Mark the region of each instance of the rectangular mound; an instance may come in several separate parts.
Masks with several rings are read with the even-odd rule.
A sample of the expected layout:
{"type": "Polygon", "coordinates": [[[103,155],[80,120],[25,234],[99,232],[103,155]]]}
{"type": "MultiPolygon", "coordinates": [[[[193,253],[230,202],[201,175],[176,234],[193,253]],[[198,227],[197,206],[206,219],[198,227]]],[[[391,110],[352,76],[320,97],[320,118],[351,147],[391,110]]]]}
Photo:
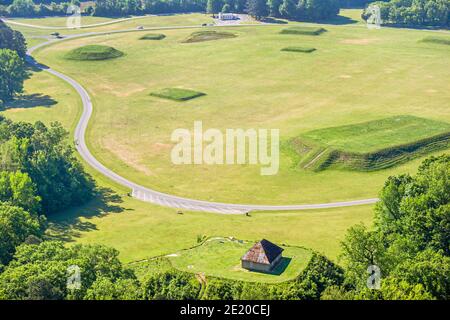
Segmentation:
{"type": "Polygon", "coordinates": [[[306,169],[321,170],[334,165],[338,165],[352,169],[367,171],[383,169],[405,162],[413,158],[438,150],[446,148],[450,145],[450,124],[443,122],[406,115],[404,115],[355,124],[321,129],[310,131],[291,141],[291,145],[301,158],[298,162],[300,166],[306,169]]]}
{"type": "Polygon", "coordinates": [[[285,34],[302,35],[308,35],[317,36],[327,31],[323,28],[307,27],[289,27],[291,28],[287,28],[280,31],[281,34],[285,34]]]}
{"type": "Polygon", "coordinates": [[[188,89],[176,88],[166,88],[156,92],[153,92],[149,95],[156,97],[172,100],[177,101],[185,101],[200,97],[206,95],[205,93],[200,92],[188,89]]]}
{"type": "Polygon", "coordinates": [[[188,38],[183,41],[185,43],[191,43],[209,41],[234,38],[236,37],[236,34],[230,32],[222,31],[221,32],[217,31],[198,31],[200,32],[195,32],[191,34],[188,38]]]}
{"type": "Polygon", "coordinates": [[[439,44],[446,45],[450,45],[450,37],[427,37],[423,39],[422,38],[422,42],[429,43],[439,44]]]}

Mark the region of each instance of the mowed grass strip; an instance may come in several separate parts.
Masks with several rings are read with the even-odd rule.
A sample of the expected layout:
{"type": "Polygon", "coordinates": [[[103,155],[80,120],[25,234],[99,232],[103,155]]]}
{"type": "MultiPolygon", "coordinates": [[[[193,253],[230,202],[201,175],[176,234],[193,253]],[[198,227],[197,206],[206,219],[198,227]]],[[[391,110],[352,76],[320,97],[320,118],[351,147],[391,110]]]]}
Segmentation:
{"type": "Polygon", "coordinates": [[[280,34],[302,35],[306,35],[317,36],[327,31],[327,30],[323,28],[309,27],[289,27],[291,28],[287,28],[280,31],[280,34]]]}
{"type": "Polygon", "coordinates": [[[140,36],[140,40],[161,40],[165,38],[166,36],[163,34],[157,34],[151,33],[153,34],[147,34],[141,37],[140,36]]]}
{"type": "Polygon", "coordinates": [[[104,60],[112,59],[120,57],[124,55],[124,53],[112,47],[103,45],[85,45],[87,46],[80,47],[72,50],[65,55],[65,58],[71,60],[87,61],[104,60]]]}
{"type": "Polygon", "coordinates": [[[439,44],[446,45],[450,45],[450,38],[448,37],[425,37],[425,38],[421,40],[421,42],[428,43],[439,44]]]}
{"type": "Polygon", "coordinates": [[[297,247],[283,247],[283,259],[277,267],[270,273],[252,272],[241,267],[241,257],[251,248],[254,243],[250,241],[241,241],[225,239],[213,239],[196,248],[191,249],[179,252],[168,257],[173,267],[179,270],[194,273],[202,272],[209,276],[244,281],[274,283],[291,280],[297,277],[306,266],[311,258],[312,252],[308,249],[297,247]]]}
{"type": "Polygon", "coordinates": [[[281,51],[288,52],[292,52],[307,53],[311,53],[317,50],[316,48],[300,47],[288,47],[281,49],[281,51]]]}
{"type": "Polygon", "coordinates": [[[195,32],[191,34],[188,38],[183,41],[185,43],[192,43],[208,41],[216,40],[234,38],[238,36],[234,33],[222,31],[221,32],[217,31],[198,31],[200,32],[195,32]]]}
{"type": "Polygon", "coordinates": [[[166,88],[159,91],[153,92],[149,95],[156,97],[172,100],[177,101],[185,101],[200,97],[206,95],[205,93],[192,90],[188,89],[176,88],[166,88]]]}

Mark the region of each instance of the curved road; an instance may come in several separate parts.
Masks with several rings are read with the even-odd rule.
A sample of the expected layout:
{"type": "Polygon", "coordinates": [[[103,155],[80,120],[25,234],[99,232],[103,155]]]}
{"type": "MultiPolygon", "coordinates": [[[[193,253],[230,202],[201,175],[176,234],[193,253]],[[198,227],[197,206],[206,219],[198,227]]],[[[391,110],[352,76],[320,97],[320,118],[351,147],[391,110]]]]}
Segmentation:
{"type": "MultiPolygon", "coordinates": [[[[318,204],[278,205],[267,205],[233,204],[204,201],[185,198],[156,191],[137,184],[119,175],[106,167],[97,160],[87,148],[85,136],[86,130],[93,111],[93,105],[90,97],[87,91],[75,80],[61,73],[46,66],[40,64],[33,59],[30,55],[37,49],[62,40],[51,40],[33,47],[28,50],[27,62],[36,67],[52,74],[70,84],[77,92],[81,98],[83,106],[83,111],[75,131],[74,136],[76,148],[84,160],[97,171],[121,185],[130,188],[132,197],[143,201],[177,209],[185,209],[187,210],[220,213],[225,214],[241,214],[252,211],[277,211],[300,210],[319,209],[372,204],[379,200],[375,198],[349,201],[318,204]]],[[[94,32],[68,36],[65,40],[81,37],[136,31],[136,29],[126,30],[108,32],[94,32]]],[[[199,26],[185,26],[181,27],[170,27],[150,28],[142,29],[147,30],[190,28],[199,28],[199,26]]]]}

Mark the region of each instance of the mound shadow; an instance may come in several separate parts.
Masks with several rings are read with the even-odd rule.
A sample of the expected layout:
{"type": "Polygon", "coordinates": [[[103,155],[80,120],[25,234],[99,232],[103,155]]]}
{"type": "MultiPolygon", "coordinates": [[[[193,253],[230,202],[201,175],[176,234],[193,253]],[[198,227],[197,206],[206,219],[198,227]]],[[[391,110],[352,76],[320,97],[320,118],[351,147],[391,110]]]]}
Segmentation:
{"type": "Polygon", "coordinates": [[[121,205],[123,201],[120,195],[119,195],[109,188],[103,188],[98,190],[95,198],[85,205],[67,210],[67,211],[51,214],[47,217],[49,224],[46,236],[49,240],[56,240],[68,242],[73,242],[75,237],[76,238],[80,237],[81,233],[98,230],[95,224],[88,220],[97,217],[104,217],[113,214],[118,214],[131,209],[126,209],[121,205]]]}
{"type": "Polygon", "coordinates": [[[18,98],[6,104],[5,109],[27,109],[37,107],[50,107],[58,103],[57,101],[47,95],[45,95],[38,93],[34,93],[36,94],[31,94],[19,96],[18,98]]]}

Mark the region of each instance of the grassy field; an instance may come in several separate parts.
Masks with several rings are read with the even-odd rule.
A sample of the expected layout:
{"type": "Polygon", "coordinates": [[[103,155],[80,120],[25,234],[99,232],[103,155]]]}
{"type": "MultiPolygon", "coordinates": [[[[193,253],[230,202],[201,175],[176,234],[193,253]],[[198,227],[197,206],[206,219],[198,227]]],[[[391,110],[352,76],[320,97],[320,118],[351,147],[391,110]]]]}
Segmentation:
{"type": "Polygon", "coordinates": [[[307,265],[311,257],[311,251],[303,248],[295,247],[283,247],[283,259],[279,265],[270,273],[252,272],[242,268],[240,259],[245,253],[254,243],[250,241],[240,242],[236,240],[232,241],[228,239],[213,239],[200,246],[189,250],[178,252],[169,256],[168,258],[173,266],[178,270],[194,273],[203,273],[208,276],[246,281],[274,283],[294,279],[307,265]]]}
{"type": "MultiPolygon", "coordinates": [[[[211,200],[263,203],[310,203],[362,198],[376,196],[388,175],[415,171],[422,158],[379,172],[351,172],[336,169],[317,172],[294,170],[290,155],[282,153],[280,174],[261,178],[258,166],[174,166],[170,164],[170,132],[179,127],[192,128],[194,120],[202,120],[207,128],[280,128],[283,142],[316,129],[347,125],[407,114],[438,121],[450,121],[448,110],[449,92],[448,82],[450,57],[446,46],[420,42],[429,32],[396,29],[368,30],[358,25],[356,12],[351,10],[351,18],[342,17],[332,25],[323,26],[329,31],[317,37],[278,34],[284,26],[225,28],[239,36],[229,40],[186,44],[180,43],[195,30],[164,30],[167,37],[164,41],[140,41],[141,32],[80,39],[64,42],[36,53],[37,59],[75,78],[90,91],[94,104],[94,113],[88,134],[90,147],[101,161],[121,174],[136,181],[163,191],[211,200]],[[123,58],[100,62],[66,61],[63,56],[70,50],[88,44],[102,44],[112,46],[126,53],[123,58]],[[158,89],[184,86],[208,93],[205,97],[182,103],[151,97],[150,93],[158,89]],[[289,56],[279,50],[289,46],[315,47],[319,50],[313,54],[289,56]]],[[[274,242],[307,247],[336,259],[339,253],[339,244],[350,226],[360,222],[370,226],[373,219],[373,206],[367,206],[296,212],[253,213],[251,217],[189,212],[179,215],[175,210],[152,205],[129,198],[125,189],[118,187],[88,168],[103,189],[103,195],[85,206],[50,216],[49,236],[72,243],[99,243],[118,248],[122,261],[129,262],[161,255],[173,254],[196,244],[198,235],[229,237],[254,241],[266,238],[274,242]]],[[[57,120],[72,130],[80,111],[80,100],[67,84],[45,73],[37,71],[26,83],[26,94],[48,96],[28,106],[28,99],[1,113],[15,120],[51,122],[57,120]]],[[[148,18],[149,25],[180,25],[203,21],[204,15],[183,15],[167,17],[148,18]]],[[[146,20],[110,25],[98,29],[119,29],[144,24],[146,20]]],[[[49,33],[27,29],[27,38],[35,44],[42,40],[31,38],[49,33]]],[[[185,265],[191,264],[187,255],[185,265]]]]}
{"type": "Polygon", "coordinates": [[[88,141],[92,150],[101,162],[121,174],[137,182],[164,192],[213,201],[274,204],[313,203],[375,197],[388,175],[414,171],[424,157],[387,170],[367,173],[338,170],[327,170],[319,173],[293,169],[294,164],[288,154],[281,153],[279,173],[275,176],[260,176],[260,167],[245,165],[223,166],[218,165],[176,166],[170,161],[170,152],[174,143],[170,141],[172,131],[178,128],[192,129],[194,121],[202,119],[204,127],[224,130],[228,128],[280,128],[282,142],[316,129],[360,123],[405,114],[434,120],[449,121],[448,104],[450,96],[448,85],[450,55],[446,47],[418,42],[430,32],[396,29],[369,30],[360,25],[309,25],[314,28],[325,27],[327,31],[319,36],[285,35],[278,34],[285,26],[242,27],[219,29],[238,34],[236,38],[219,41],[195,43],[182,43],[194,30],[164,30],[167,37],[164,41],[152,42],[139,41],[141,33],[120,34],[67,41],[44,49],[36,54],[39,60],[68,74],[82,83],[92,95],[95,107],[94,117],[88,131],[88,141]],[[88,44],[99,44],[112,46],[126,53],[125,57],[112,61],[94,63],[88,62],[67,62],[63,57],[71,49],[88,44]],[[196,89],[209,95],[182,104],[149,96],[155,90],[179,86],[196,89]],[[315,54],[288,56],[280,50],[286,46],[317,47],[315,54]]]}

